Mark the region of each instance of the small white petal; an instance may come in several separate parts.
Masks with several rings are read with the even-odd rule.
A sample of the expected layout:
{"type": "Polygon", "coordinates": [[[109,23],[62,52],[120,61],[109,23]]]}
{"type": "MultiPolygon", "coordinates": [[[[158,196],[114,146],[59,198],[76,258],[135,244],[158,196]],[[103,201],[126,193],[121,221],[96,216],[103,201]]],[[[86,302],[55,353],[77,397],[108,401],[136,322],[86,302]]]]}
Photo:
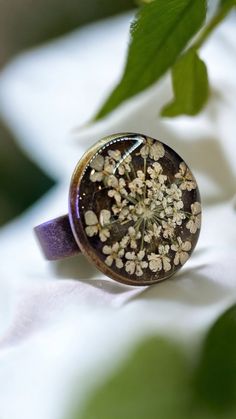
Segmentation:
{"type": "Polygon", "coordinates": [[[182,250],[187,251],[189,251],[191,248],[191,242],[189,241],[185,241],[182,245],[182,250]]]}
{"type": "Polygon", "coordinates": [[[124,265],[121,259],[120,258],[116,258],[116,259],[115,263],[117,268],[121,269],[124,265]]]}
{"type": "Polygon", "coordinates": [[[104,176],[102,172],[98,172],[94,171],[94,168],[91,172],[90,176],[90,180],[93,182],[101,182],[104,176]]]}
{"type": "Polygon", "coordinates": [[[103,253],[107,255],[110,255],[112,252],[111,246],[109,246],[105,245],[102,250],[103,253]]]}
{"type": "Polygon", "coordinates": [[[99,224],[98,223],[98,219],[96,215],[92,210],[89,210],[85,212],[85,223],[90,226],[93,225],[99,224]]]}
{"type": "Polygon", "coordinates": [[[186,252],[181,252],[180,255],[180,262],[182,266],[188,259],[189,257],[189,254],[186,252]]]}
{"type": "Polygon", "coordinates": [[[88,237],[92,237],[98,233],[98,227],[96,226],[87,226],[85,229],[86,233],[88,237]]]}
{"type": "Polygon", "coordinates": [[[99,219],[101,226],[104,226],[110,223],[111,213],[109,210],[104,209],[100,211],[99,219]]]}
{"type": "Polygon", "coordinates": [[[111,266],[113,262],[113,260],[112,256],[109,255],[105,260],[105,263],[109,266],[111,266]]]}
{"type": "Polygon", "coordinates": [[[198,202],[196,202],[192,204],[191,207],[192,214],[197,215],[200,213],[201,213],[201,204],[198,202]]]}
{"type": "Polygon", "coordinates": [[[91,161],[90,166],[90,167],[98,171],[102,171],[103,169],[104,161],[104,157],[102,155],[98,155],[91,161]]]}
{"type": "Polygon", "coordinates": [[[134,273],[135,269],[135,262],[131,260],[129,261],[127,261],[125,265],[125,268],[126,272],[132,275],[134,273]]]}

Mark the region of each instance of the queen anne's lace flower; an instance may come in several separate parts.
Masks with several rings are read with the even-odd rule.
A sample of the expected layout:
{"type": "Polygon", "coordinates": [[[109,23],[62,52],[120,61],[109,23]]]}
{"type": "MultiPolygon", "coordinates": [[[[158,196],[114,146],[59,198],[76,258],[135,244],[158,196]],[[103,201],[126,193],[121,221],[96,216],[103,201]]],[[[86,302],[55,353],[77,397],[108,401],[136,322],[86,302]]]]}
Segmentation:
{"type": "Polygon", "coordinates": [[[152,164],[154,165],[148,167],[147,171],[150,176],[151,179],[153,179],[157,180],[160,184],[165,184],[163,183],[167,180],[167,176],[162,174],[163,170],[163,169],[160,163],[156,162],[152,164]]]}
{"type": "Polygon", "coordinates": [[[102,250],[105,255],[108,255],[105,260],[105,262],[108,266],[112,266],[113,262],[115,263],[116,267],[120,269],[123,267],[123,263],[122,259],[124,255],[124,249],[119,246],[121,245],[117,242],[111,246],[105,245],[102,250]]]}
{"type": "Polygon", "coordinates": [[[108,150],[108,154],[110,158],[117,162],[119,162],[121,159],[121,152],[118,150],[108,150]]]}
{"type": "Polygon", "coordinates": [[[162,270],[162,269],[166,272],[167,272],[172,269],[171,268],[170,259],[168,256],[169,250],[169,245],[159,245],[158,249],[159,253],[158,254],[152,253],[148,256],[149,263],[149,267],[152,272],[156,272],[162,270]]]}
{"type": "Polygon", "coordinates": [[[145,174],[140,170],[137,171],[137,176],[133,181],[128,184],[130,185],[128,185],[131,192],[132,196],[135,196],[136,193],[140,195],[144,194],[143,193],[143,190],[145,186],[145,174]]]}
{"type": "Polygon", "coordinates": [[[105,156],[98,155],[90,162],[90,181],[100,183],[99,189],[103,188],[106,194],[104,201],[110,200],[109,209],[103,209],[97,215],[93,210],[86,211],[84,217],[86,226],[85,230],[88,237],[99,236],[101,242],[107,241],[107,245],[102,247],[102,252],[105,256],[105,265],[114,266],[130,275],[143,276],[146,270],[160,276],[177,266],[185,263],[189,256],[192,246],[189,240],[183,240],[183,236],[186,232],[186,227],[192,235],[200,228],[201,216],[201,207],[199,202],[194,202],[191,206],[191,214],[185,207],[185,200],[186,194],[196,188],[196,183],[190,171],[183,161],[179,166],[179,172],[174,175],[174,179],[166,175],[161,159],[165,153],[165,149],[161,143],[148,139],[138,154],[138,165],[133,165],[132,156],[123,154],[117,149],[109,150],[105,156]]]}
{"type": "Polygon", "coordinates": [[[166,188],[166,194],[174,200],[179,201],[181,200],[182,196],[182,190],[174,183],[173,182],[169,188],[166,188]]]}
{"type": "Polygon", "coordinates": [[[163,145],[159,142],[157,141],[153,142],[151,139],[147,139],[146,144],[141,148],[140,153],[143,158],[145,158],[149,157],[155,161],[159,160],[160,158],[164,156],[165,152],[163,145]]]}
{"type": "Polygon", "coordinates": [[[130,164],[132,160],[131,156],[129,155],[124,158],[120,163],[119,161],[118,168],[118,172],[120,175],[129,174],[131,172],[131,168],[130,164]]]}
{"type": "Polygon", "coordinates": [[[138,241],[141,237],[141,233],[140,231],[136,231],[134,227],[132,226],[131,225],[128,229],[128,234],[123,237],[120,242],[122,248],[126,248],[129,244],[131,248],[132,249],[136,249],[138,245],[138,241]]]}
{"type": "Polygon", "coordinates": [[[100,182],[103,180],[104,176],[104,171],[103,173],[104,165],[104,158],[102,155],[98,154],[90,163],[90,168],[91,166],[92,170],[90,174],[90,180],[93,182],[100,182]]]}
{"type": "MultiPolygon", "coordinates": [[[[90,166],[92,169],[90,173],[90,180],[93,182],[101,182],[106,180],[108,176],[114,173],[115,171],[116,163],[116,159],[112,158],[116,155],[112,154],[113,157],[109,155],[104,158],[102,155],[98,155],[91,161],[90,166]]],[[[110,152],[109,150],[108,155],[110,152]]]]}
{"type": "Polygon", "coordinates": [[[94,212],[90,210],[86,211],[85,216],[85,222],[87,226],[85,229],[87,236],[92,237],[95,235],[99,234],[100,239],[103,243],[104,242],[110,237],[110,232],[106,225],[108,225],[110,221],[111,213],[109,210],[103,209],[100,213],[99,220],[94,212]]]}
{"type": "Polygon", "coordinates": [[[189,220],[186,225],[186,228],[188,228],[192,234],[196,233],[197,229],[200,229],[201,223],[201,204],[198,202],[194,202],[196,203],[191,204],[191,209],[192,215],[191,215],[189,220]]]}
{"type": "Polygon", "coordinates": [[[188,260],[189,256],[189,255],[187,252],[191,250],[191,242],[189,241],[185,241],[184,243],[180,237],[177,237],[177,241],[176,243],[171,245],[171,249],[176,252],[175,255],[174,260],[174,264],[176,265],[180,264],[182,265],[188,260]]]}
{"type": "Polygon", "coordinates": [[[159,238],[161,234],[162,230],[162,229],[161,225],[156,226],[158,225],[155,223],[153,223],[146,231],[144,235],[144,241],[147,243],[151,243],[151,241],[155,238],[159,238]]]}
{"type": "Polygon", "coordinates": [[[135,252],[127,252],[125,255],[127,261],[125,264],[125,269],[127,273],[131,274],[131,275],[135,273],[138,276],[142,276],[143,274],[143,269],[147,268],[148,264],[147,262],[142,259],[145,257],[145,250],[140,250],[136,255],[135,252]]]}
{"type": "Polygon", "coordinates": [[[108,196],[112,197],[117,201],[115,202],[120,203],[122,199],[122,197],[124,197],[128,195],[126,188],[125,190],[126,183],[124,179],[122,178],[117,179],[114,175],[110,175],[108,178],[107,182],[108,186],[110,186],[115,189],[110,189],[108,192],[108,196]]]}
{"type": "Polygon", "coordinates": [[[162,221],[163,233],[163,237],[166,239],[171,238],[169,239],[173,238],[175,229],[175,223],[170,219],[167,220],[169,221],[162,221]]]}
{"type": "Polygon", "coordinates": [[[194,189],[196,189],[196,183],[193,176],[191,172],[184,162],[181,162],[179,166],[179,171],[175,176],[180,182],[180,189],[182,190],[186,190],[190,191],[194,189]]]}
{"type": "Polygon", "coordinates": [[[87,226],[85,229],[86,233],[89,237],[91,237],[97,234],[99,230],[99,226],[98,219],[96,215],[93,211],[89,210],[85,212],[85,222],[87,226]]]}

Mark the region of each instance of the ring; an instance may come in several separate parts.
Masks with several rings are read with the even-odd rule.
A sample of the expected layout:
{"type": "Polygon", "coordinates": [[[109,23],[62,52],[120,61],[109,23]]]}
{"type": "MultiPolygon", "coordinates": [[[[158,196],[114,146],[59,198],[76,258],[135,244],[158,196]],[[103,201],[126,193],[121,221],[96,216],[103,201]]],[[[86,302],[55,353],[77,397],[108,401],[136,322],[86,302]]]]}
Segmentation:
{"type": "Polygon", "coordinates": [[[69,193],[69,204],[68,215],[53,219],[34,228],[45,257],[49,260],[55,260],[82,252],[99,270],[112,279],[130,285],[150,285],[169,278],[183,266],[192,253],[198,240],[201,224],[201,207],[199,190],[195,179],[189,167],[175,151],[162,142],[142,134],[130,133],[122,133],[105,137],[89,148],[78,163],[72,176],[69,193]]]}

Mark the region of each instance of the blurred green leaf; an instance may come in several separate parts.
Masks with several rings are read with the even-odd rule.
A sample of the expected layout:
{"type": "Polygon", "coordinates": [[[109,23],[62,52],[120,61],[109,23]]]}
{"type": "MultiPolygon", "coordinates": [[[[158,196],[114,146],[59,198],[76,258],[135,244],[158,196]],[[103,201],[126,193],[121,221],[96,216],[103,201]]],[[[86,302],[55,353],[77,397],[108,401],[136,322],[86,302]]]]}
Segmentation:
{"type": "Polygon", "coordinates": [[[53,179],[52,179],[46,174],[32,161],[25,154],[18,146],[11,133],[0,120],[0,226],[21,213],[28,207],[31,205],[52,187],[55,183],[53,179]]]}
{"type": "Polygon", "coordinates": [[[215,323],[208,333],[197,362],[196,358],[193,363],[178,349],[176,345],[160,338],[151,338],[140,344],[116,372],[103,384],[97,390],[87,402],[82,410],[80,405],[67,419],[235,419],[236,415],[236,305],[224,313],[215,323]]]}
{"type": "Polygon", "coordinates": [[[217,417],[221,417],[225,418],[232,417],[232,419],[236,418],[236,305],[225,312],[216,322],[211,329],[206,339],[194,381],[195,392],[197,396],[198,404],[203,405],[206,410],[213,413],[213,418],[217,417]]]}
{"type": "Polygon", "coordinates": [[[174,63],[179,55],[192,37],[198,30],[204,21],[206,13],[206,0],[156,0],[141,7],[137,14],[136,18],[131,26],[131,40],[129,48],[127,60],[122,79],[106,101],[95,117],[95,119],[100,119],[113,110],[125,100],[140,92],[158,80],[174,63]]]}
{"type": "Polygon", "coordinates": [[[235,6],[236,6],[236,0],[220,0],[220,5],[221,7],[225,7],[226,5],[230,7],[235,6]]]}
{"type": "Polygon", "coordinates": [[[4,0],[0,0],[0,14],[1,24],[0,28],[1,32],[0,41],[0,67],[15,54],[21,50],[46,41],[78,28],[80,26],[92,21],[104,18],[130,9],[134,7],[134,0],[117,0],[113,1],[109,0],[66,0],[4,0]]]}
{"type": "Polygon", "coordinates": [[[83,412],[80,415],[78,412],[71,416],[70,419],[166,419],[189,419],[186,407],[189,394],[189,373],[187,365],[184,355],[172,344],[167,341],[156,338],[152,338],[141,344],[120,369],[104,385],[99,388],[97,392],[87,404],[83,412]]]}
{"type": "Polygon", "coordinates": [[[205,64],[199,57],[196,51],[191,49],[181,56],[172,68],[172,80],[174,95],[174,100],[163,108],[161,115],[169,117],[177,116],[182,114],[193,115],[197,114],[201,109],[207,100],[209,91],[208,82],[207,69],[205,64]]]}

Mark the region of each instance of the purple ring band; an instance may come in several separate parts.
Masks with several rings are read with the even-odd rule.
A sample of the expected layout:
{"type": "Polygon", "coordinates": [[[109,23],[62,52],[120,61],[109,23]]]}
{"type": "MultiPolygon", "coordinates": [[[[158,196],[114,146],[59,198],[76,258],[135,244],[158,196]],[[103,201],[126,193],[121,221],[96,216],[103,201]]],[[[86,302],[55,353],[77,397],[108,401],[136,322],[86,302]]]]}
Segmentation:
{"type": "Polygon", "coordinates": [[[44,255],[47,260],[57,260],[63,258],[72,256],[78,254],[80,251],[79,247],[74,238],[71,227],[68,214],[48,221],[35,227],[34,230],[44,255]]]}

